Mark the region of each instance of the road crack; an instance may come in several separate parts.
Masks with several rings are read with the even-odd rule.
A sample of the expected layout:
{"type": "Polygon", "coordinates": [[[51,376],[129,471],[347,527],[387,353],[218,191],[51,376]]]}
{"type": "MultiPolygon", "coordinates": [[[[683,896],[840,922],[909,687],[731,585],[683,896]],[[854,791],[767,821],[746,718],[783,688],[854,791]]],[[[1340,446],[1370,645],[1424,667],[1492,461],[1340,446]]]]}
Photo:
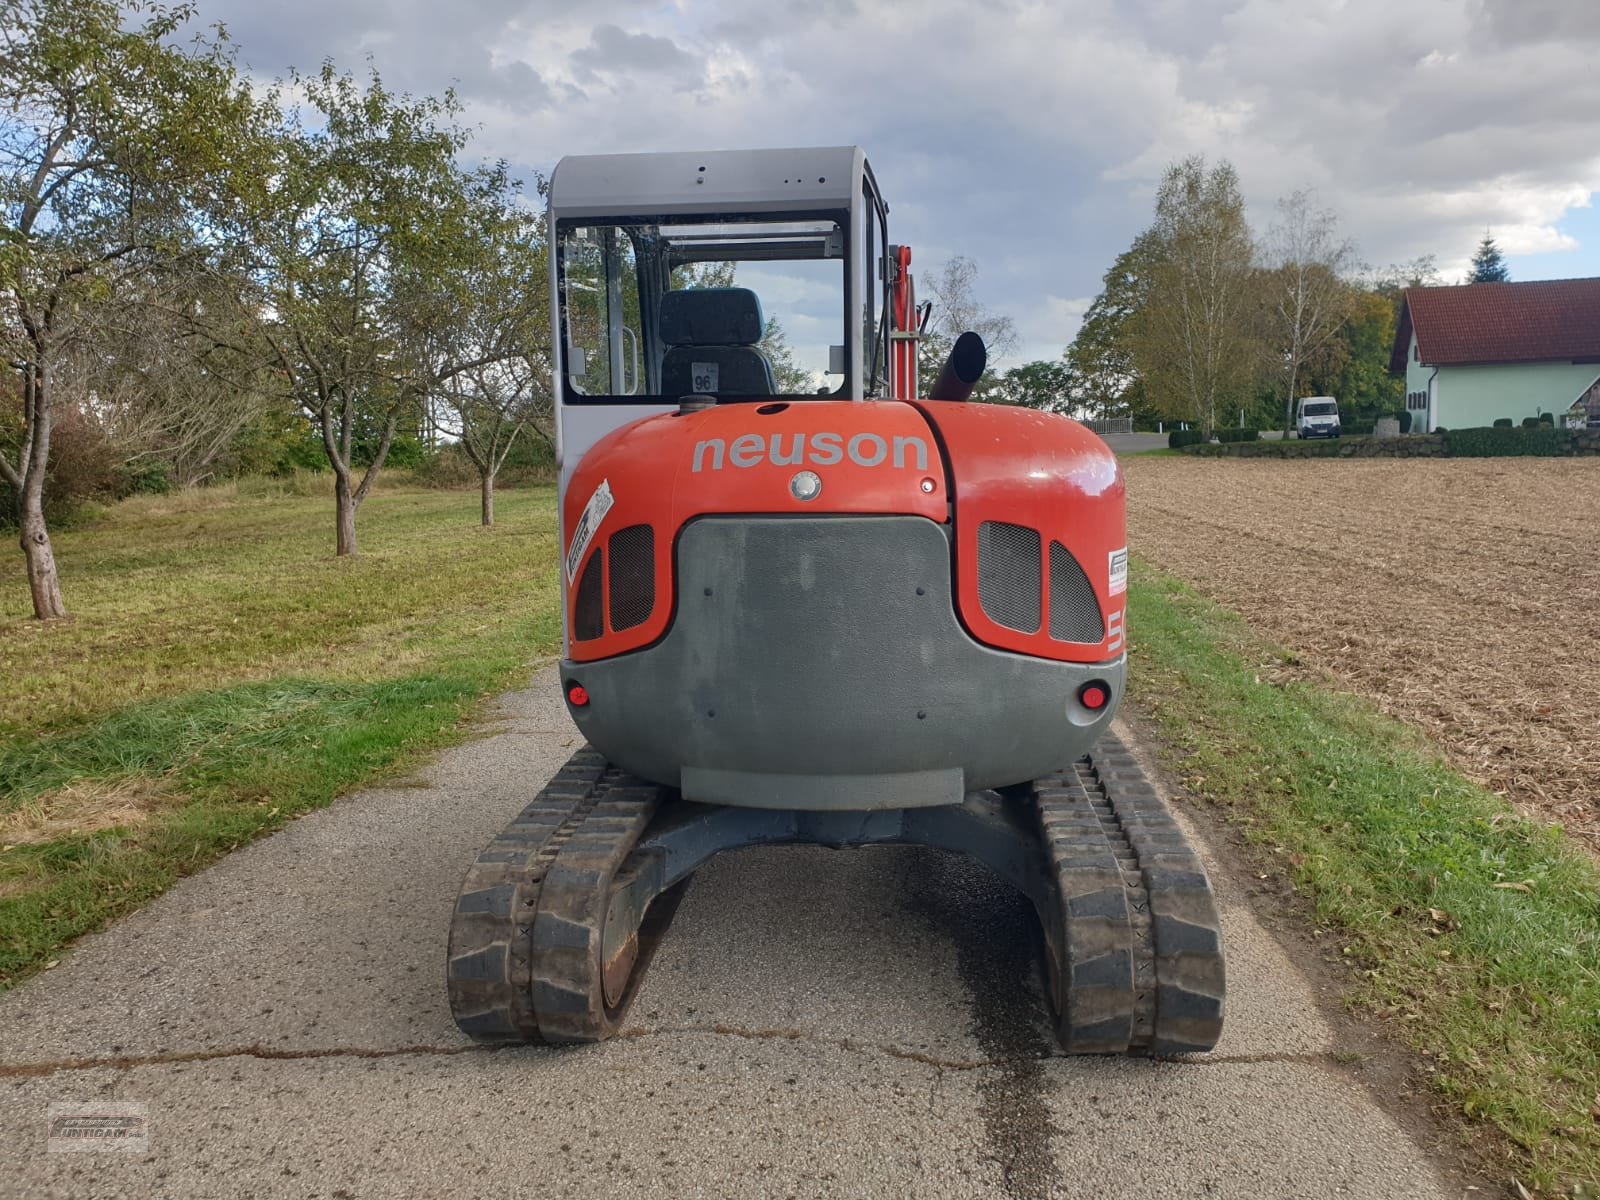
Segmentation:
{"type": "Polygon", "coordinates": [[[506,1047],[470,1044],[458,1046],[409,1046],[380,1049],[343,1047],[298,1049],[281,1049],[257,1045],[177,1052],[162,1052],[144,1055],[116,1055],[55,1060],[17,1064],[0,1064],[0,1079],[44,1078],[60,1073],[106,1069],[131,1070],[144,1067],[209,1062],[237,1058],[251,1058],[267,1061],[292,1061],[341,1058],[370,1059],[415,1056],[447,1057],[475,1053],[492,1052],[506,1047]]]}
{"type": "MultiPolygon", "coordinates": [[[[203,1050],[158,1052],[150,1054],[93,1056],[0,1065],[0,1080],[46,1078],[57,1074],[109,1069],[125,1071],[143,1068],[248,1058],[263,1061],[301,1061],[325,1059],[375,1060],[410,1057],[454,1057],[533,1049],[567,1054],[582,1047],[470,1044],[450,1046],[413,1045],[385,1048],[341,1047],[286,1049],[254,1044],[203,1050]]],[[[946,1057],[893,1044],[875,1043],[847,1037],[833,1037],[794,1028],[751,1028],[719,1024],[632,1027],[621,1032],[612,1040],[619,1043],[677,1036],[712,1036],[748,1041],[801,1042],[847,1053],[908,1062],[932,1068],[938,1081],[945,1072],[1036,1070],[1053,1060],[1083,1062],[1091,1060],[1054,1051],[966,1058],[946,1057]]],[[[1170,1057],[1133,1055],[1133,1060],[1187,1067],[1284,1063],[1329,1068],[1348,1069],[1333,1052],[1285,1053],[1269,1053],[1170,1057]]]]}

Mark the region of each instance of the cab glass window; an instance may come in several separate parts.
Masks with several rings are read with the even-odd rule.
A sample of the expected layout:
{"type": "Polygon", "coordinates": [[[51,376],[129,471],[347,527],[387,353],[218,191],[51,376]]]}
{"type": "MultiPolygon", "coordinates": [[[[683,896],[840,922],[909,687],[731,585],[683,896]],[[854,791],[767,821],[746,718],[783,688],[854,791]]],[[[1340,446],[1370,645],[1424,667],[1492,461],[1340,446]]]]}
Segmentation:
{"type": "Polygon", "coordinates": [[[846,237],[842,217],[796,216],[763,220],[683,219],[637,220],[566,225],[559,231],[558,284],[564,340],[565,399],[578,403],[675,403],[691,391],[730,401],[777,395],[795,398],[839,394],[844,388],[846,237]]]}

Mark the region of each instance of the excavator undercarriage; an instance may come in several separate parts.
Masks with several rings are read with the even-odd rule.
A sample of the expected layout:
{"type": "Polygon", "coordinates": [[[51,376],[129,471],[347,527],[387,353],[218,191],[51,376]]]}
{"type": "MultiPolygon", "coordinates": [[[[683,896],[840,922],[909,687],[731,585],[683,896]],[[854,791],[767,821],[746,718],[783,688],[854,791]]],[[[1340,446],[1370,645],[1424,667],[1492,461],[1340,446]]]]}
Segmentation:
{"type": "Polygon", "coordinates": [[[1126,748],[1109,734],[1068,772],[1015,787],[969,794],[961,804],[871,811],[794,811],[699,804],[618,771],[592,748],[581,749],[473,865],[458,900],[450,938],[448,976],[451,1007],[460,1029],[481,1042],[563,1042],[600,1041],[617,1032],[648,963],[648,947],[640,932],[650,905],[718,853],[753,846],[799,842],[839,848],[911,842],[971,855],[1029,898],[1043,926],[1048,987],[1058,1038],[1065,1052],[1176,1054],[1209,1050],[1221,1031],[1224,980],[1217,912],[1204,870],[1175,821],[1126,748]]]}

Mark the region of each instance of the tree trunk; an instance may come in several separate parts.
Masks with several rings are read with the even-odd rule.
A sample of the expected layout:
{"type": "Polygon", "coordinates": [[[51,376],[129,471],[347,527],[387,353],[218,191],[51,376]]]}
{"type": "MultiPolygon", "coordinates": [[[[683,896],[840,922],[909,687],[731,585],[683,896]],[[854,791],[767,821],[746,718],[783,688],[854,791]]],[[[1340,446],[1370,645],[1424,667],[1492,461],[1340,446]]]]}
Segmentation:
{"type": "Polygon", "coordinates": [[[494,473],[486,472],[481,475],[481,525],[485,527],[492,527],[494,523],[494,473]]]}
{"type": "Polygon", "coordinates": [[[41,620],[57,619],[67,616],[61,591],[52,547],[42,509],[33,503],[23,502],[20,513],[22,532],[20,542],[26,557],[28,575],[35,617],[41,620]]]}
{"type": "Polygon", "coordinates": [[[1297,369],[1291,372],[1286,400],[1285,419],[1283,433],[1284,440],[1288,440],[1293,426],[1295,393],[1297,381],[1297,369]]]}
{"type": "Polygon", "coordinates": [[[336,499],[337,523],[336,556],[353,556],[357,555],[356,514],[357,502],[352,493],[349,477],[341,473],[336,475],[336,499]]]}

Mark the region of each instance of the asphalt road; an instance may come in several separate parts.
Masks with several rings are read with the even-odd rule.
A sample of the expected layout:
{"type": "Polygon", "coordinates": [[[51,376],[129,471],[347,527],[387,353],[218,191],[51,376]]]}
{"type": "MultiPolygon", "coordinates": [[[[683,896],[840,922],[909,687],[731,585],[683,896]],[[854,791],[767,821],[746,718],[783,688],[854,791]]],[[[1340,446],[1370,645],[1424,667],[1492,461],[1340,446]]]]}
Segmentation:
{"type": "Polygon", "coordinates": [[[1117,455],[1135,454],[1168,447],[1168,438],[1165,433],[1113,433],[1099,435],[1117,455]]]}
{"type": "Polygon", "coordinates": [[[576,1049],[478,1050],[453,1030],[442,987],[442,951],[455,888],[476,853],[576,745],[547,670],[530,691],[505,698],[490,736],[449,752],[414,785],[356,794],[227,859],[101,935],[87,938],[55,969],[0,998],[0,1195],[38,1197],[846,1197],[1441,1197],[1457,1195],[1351,1070],[1298,969],[1238,898],[1222,893],[1231,985],[1227,1032],[1213,1055],[1181,1062],[1053,1057],[1026,907],[978,868],[917,848],[752,850],[711,863],[690,885],[620,1040],[576,1049]],[[56,1153],[45,1148],[49,1104],[114,1100],[147,1106],[147,1151],[56,1153]]]}

